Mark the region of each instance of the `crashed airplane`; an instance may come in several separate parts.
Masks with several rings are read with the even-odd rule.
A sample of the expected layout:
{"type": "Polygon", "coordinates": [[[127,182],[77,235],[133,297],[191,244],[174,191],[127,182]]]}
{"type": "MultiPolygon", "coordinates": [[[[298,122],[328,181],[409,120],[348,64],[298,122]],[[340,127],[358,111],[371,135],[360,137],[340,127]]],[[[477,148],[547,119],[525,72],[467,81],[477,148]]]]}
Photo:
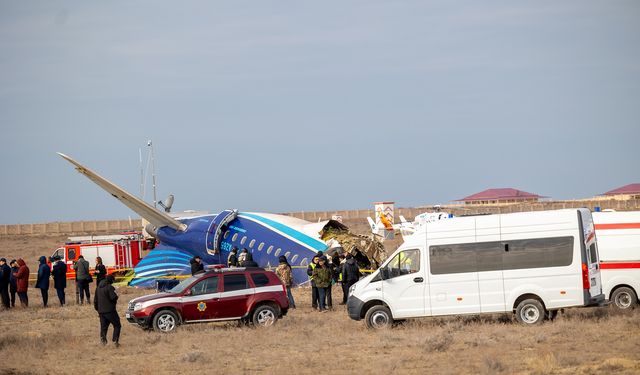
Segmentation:
{"type": "Polygon", "coordinates": [[[322,251],[330,254],[337,250],[336,246],[329,247],[328,243],[339,246],[355,256],[361,266],[375,268],[386,257],[382,244],[370,238],[350,233],[347,227],[338,221],[330,220],[314,223],[284,215],[264,213],[242,212],[235,210],[225,210],[217,214],[180,218],[175,218],[127,192],[66,155],[57,153],[62,157],[74,165],[77,170],[150,223],[146,228],[147,232],[157,240],[158,244],[134,269],[128,285],[146,287],[155,286],[155,281],[159,278],[180,275],[190,275],[190,259],[195,256],[200,256],[206,265],[225,264],[232,247],[247,248],[260,267],[269,268],[278,266],[278,256],[285,255],[293,269],[294,282],[299,285],[308,283],[307,266],[317,252],[322,251]]]}

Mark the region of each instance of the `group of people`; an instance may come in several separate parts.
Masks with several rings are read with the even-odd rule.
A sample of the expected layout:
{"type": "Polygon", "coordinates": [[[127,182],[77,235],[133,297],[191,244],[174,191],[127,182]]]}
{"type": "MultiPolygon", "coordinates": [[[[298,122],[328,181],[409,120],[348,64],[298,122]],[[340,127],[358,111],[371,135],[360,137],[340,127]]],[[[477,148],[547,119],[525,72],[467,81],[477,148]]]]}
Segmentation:
{"type": "Polygon", "coordinates": [[[29,270],[23,259],[11,260],[8,265],[6,258],[0,258],[0,297],[3,307],[7,309],[15,307],[16,295],[17,294],[21,304],[24,307],[28,306],[28,297],[27,293],[29,274],[29,270]]]}
{"type": "Polygon", "coordinates": [[[340,283],[342,287],[343,296],[340,305],[346,304],[350,287],[358,281],[361,276],[358,266],[353,256],[349,253],[335,254],[334,257],[326,257],[321,250],[313,257],[312,261],[307,268],[307,273],[309,277],[312,289],[312,307],[322,312],[326,312],[333,307],[332,291],[332,285],[340,283]]]}

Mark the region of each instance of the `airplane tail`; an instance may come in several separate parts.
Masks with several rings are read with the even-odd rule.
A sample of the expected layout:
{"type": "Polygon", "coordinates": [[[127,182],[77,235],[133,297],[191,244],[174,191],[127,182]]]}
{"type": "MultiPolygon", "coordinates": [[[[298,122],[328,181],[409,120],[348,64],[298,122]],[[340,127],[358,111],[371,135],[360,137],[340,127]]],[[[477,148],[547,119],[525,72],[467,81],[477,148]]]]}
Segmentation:
{"type": "Polygon", "coordinates": [[[367,220],[368,222],[372,233],[375,235],[383,237],[384,235],[384,229],[383,227],[379,227],[373,220],[372,218],[368,217],[367,216],[367,220]]]}
{"type": "Polygon", "coordinates": [[[65,159],[75,166],[77,171],[84,175],[111,195],[145,219],[157,228],[163,227],[167,226],[179,231],[186,231],[186,225],[173,218],[166,213],[158,210],[147,203],[97,174],[68,156],[58,152],[58,155],[65,159]]]}

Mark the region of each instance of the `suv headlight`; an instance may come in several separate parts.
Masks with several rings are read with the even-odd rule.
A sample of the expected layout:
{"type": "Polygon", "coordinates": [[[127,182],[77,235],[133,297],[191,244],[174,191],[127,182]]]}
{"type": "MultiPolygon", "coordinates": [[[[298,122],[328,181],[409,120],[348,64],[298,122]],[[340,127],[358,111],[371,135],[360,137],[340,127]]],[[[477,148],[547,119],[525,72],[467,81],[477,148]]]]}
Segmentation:
{"type": "Polygon", "coordinates": [[[137,311],[142,309],[143,308],[142,303],[138,302],[137,304],[136,302],[133,308],[134,311],[137,311]]]}

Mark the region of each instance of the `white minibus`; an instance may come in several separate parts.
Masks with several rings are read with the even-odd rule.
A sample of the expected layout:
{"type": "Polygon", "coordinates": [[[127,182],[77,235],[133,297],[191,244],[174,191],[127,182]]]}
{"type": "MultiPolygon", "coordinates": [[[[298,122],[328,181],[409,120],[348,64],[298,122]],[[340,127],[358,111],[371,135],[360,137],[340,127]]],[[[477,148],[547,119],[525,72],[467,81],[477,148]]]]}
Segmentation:
{"type": "Polygon", "coordinates": [[[555,317],[559,309],[576,306],[600,305],[604,302],[601,284],[597,247],[592,216],[588,209],[567,209],[563,210],[460,217],[428,223],[413,235],[405,238],[405,242],[373,273],[355,284],[350,290],[347,307],[349,316],[356,320],[364,320],[369,328],[383,328],[398,320],[417,317],[509,312],[514,312],[518,321],[527,324],[536,324],[555,317]]]}
{"type": "Polygon", "coordinates": [[[640,292],[640,211],[629,211],[627,212],[597,212],[593,213],[601,265],[601,276],[604,296],[615,307],[622,310],[631,309],[638,305],[638,292],[640,292]]]}

